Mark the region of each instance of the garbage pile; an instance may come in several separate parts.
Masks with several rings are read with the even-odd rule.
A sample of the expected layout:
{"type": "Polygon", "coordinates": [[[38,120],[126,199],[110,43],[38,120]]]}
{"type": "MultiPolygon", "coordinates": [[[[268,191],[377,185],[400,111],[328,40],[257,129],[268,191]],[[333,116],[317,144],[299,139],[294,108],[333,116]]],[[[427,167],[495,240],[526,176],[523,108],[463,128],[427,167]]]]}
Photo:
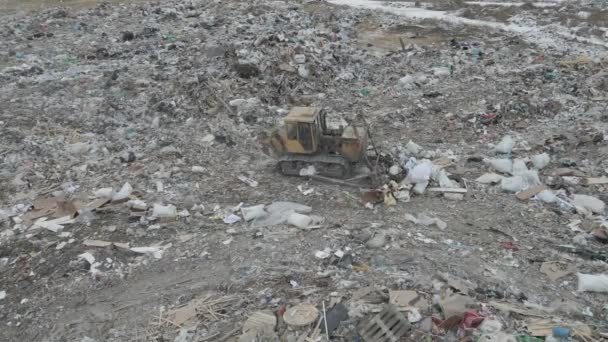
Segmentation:
{"type": "Polygon", "coordinates": [[[608,227],[605,208],[608,179],[606,100],[608,96],[605,3],[593,1],[527,3],[463,2],[386,3],[377,1],[283,2],[264,1],[235,2],[195,1],[127,1],[69,6],[69,2],[12,2],[0,11],[0,302],[0,340],[144,341],[361,340],[369,342],[385,339],[501,341],[597,341],[606,336],[606,311],[602,299],[606,290],[608,227]],[[292,107],[319,106],[346,125],[363,115],[387,170],[386,181],[375,185],[320,182],[309,169],[300,177],[282,177],[261,143],[292,107]]]}
{"type": "MultiPolygon", "coordinates": [[[[449,340],[496,341],[558,341],[572,339],[583,341],[593,341],[591,327],[579,321],[565,321],[558,319],[546,319],[542,310],[498,301],[479,303],[468,294],[475,291],[475,284],[449,275],[442,274],[435,277],[430,291],[402,290],[389,290],[385,288],[371,286],[348,291],[334,292],[318,304],[310,302],[312,296],[310,290],[304,301],[287,306],[280,305],[276,310],[261,310],[248,313],[241,329],[234,329],[223,338],[234,337],[240,342],[255,341],[303,340],[360,339],[364,341],[413,340],[420,340],[430,335],[449,340]],[[519,333],[504,332],[506,322],[515,314],[523,318],[524,324],[519,333]]],[[[167,313],[166,322],[181,326],[203,321],[208,324],[219,319],[219,311],[234,309],[236,297],[232,296],[220,296],[215,293],[209,293],[167,313]]],[[[189,331],[192,339],[196,336],[196,329],[182,327],[176,340],[181,341],[179,337],[189,331]]],[[[296,290],[300,285],[292,281],[296,290]]]]}

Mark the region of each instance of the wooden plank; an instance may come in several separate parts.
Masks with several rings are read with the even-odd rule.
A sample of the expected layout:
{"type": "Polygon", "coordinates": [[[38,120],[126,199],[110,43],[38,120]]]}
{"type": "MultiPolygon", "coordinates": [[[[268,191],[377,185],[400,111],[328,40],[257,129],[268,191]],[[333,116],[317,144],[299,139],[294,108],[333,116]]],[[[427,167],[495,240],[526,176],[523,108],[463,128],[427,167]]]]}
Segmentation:
{"type": "Polygon", "coordinates": [[[332,178],[322,176],[318,175],[309,175],[311,176],[306,176],[314,180],[317,180],[326,182],[339,185],[343,185],[358,188],[360,188],[360,185],[332,178]]]}
{"type": "Polygon", "coordinates": [[[448,188],[435,187],[431,188],[428,188],[427,191],[432,192],[439,192],[458,193],[467,193],[467,189],[463,188],[448,188]]]}
{"type": "Polygon", "coordinates": [[[516,194],[516,197],[521,200],[527,200],[541,192],[547,189],[546,187],[541,185],[542,186],[537,186],[531,187],[525,190],[521,191],[516,194]]]}
{"type": "Polygon", "coordinates": [[[608,184],[608,177],[589,177],[585,179],[585,184],[589,185],[604,184],[608,184]]]}

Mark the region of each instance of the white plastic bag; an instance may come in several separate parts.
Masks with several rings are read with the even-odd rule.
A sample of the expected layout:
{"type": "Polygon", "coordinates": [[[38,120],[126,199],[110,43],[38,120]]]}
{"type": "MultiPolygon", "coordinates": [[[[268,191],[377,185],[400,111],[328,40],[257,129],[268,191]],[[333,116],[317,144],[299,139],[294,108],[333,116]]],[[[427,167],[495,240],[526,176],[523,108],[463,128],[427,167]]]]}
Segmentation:
{"type": "Polygon", "coordinates": [[[534,168],[538,170],[542,169],[547,166],[550,162],[550,158],[549,154],[545,153],[541,153],[543,154],[538,154],[531,157],[532,165],[533,163],[534,168]]]}
{"type": "Polygon", "coordinates": [[[557,201],[557,197],[552,191],[548,190],[544,190],[542,191],[536,195],[537,198],[543,202],[548,203],[553,203],[557,201]]]}
{"type": "Polygon", "coordinates": [[[264,210],[264,206],[265,205],[261,204],[259,205],[248,207],[242,207],[241,209],[241,213],[245,221],[249,221],[267,216],[269,214],[264,210]]]}
{"type": "Polygon", "coordinates": [[[524,180],[521,176],[515,176],[511,177],[504,177],[501,181],[501,189],[502,189],[509,192],[518,192],[525,189],[526,188],[526,184],[524,180]]]}
{"type": "Polygon", "coordinates": [[[492,159],[484,159],[484,162],[489,165],[495,170],[498,172],[505,174],[511,174],[513,170],[513,162],[509,159],[503,159],[496,158],[492,159]]]}
{"type": "Polygon", "coordinates": [[[501,182],[503,176],[500,175],[495,173],[486,173],[477,178],[475,181],[482,184],[493,184],[501,182]]]}
{"type": "Polygon", "coordinates": [[[498,153],[507,154],[511,153],[512,150],[514,146],[515,142],[511,136],[507,135],[508,136],[503,137],[501,141],[495,146],[494,151],[498,153]]]}
{"type": "Polygon", "coordinates": [[[515,159],[513,162],[513,167],[512,174],[515,175],[521,175],[527,172],[529,170],[528,169],[524,160],[522,159],[515,159]]]}
{"type": "Polygon", "coordinates": [[[604,293],[608,292],[608,275],[604,274],[596,274],[598,275],[591,274],[587,274],[577,273],[578,283],[578,292],[600,292],[604,293]]]}
{"type": "Polygon", "coordinates": [[[586,195],[578,195],[574,194],[572,204],[576,207],[583,208],[597,214],[602,214],[605,209],[605,203],[601,200],[592,196],[586,195]]]}
{"type": "Polygon", "coordinates": [[[154,204],[153,207],[152,216],[159,218],[172,218],[177,216],[177,209],[174,205],[170,204],[165,206],[160,204],[154,204]]]}
{"type": "Polygon", "coordinates": [[[294,212],[289,216],[287,220],[288,224],[289,224],[301,229],[307,228],[311,225],[312,221],[312,219],[310,216],[297,213],[294,212]]]}
{"type": "Polygon", "coordinates": [[[406,151],[412,155],[416,156],[424,149],[419,145],[410,140],[406,145],[405,147],[406,151]]]}
{"type": "Polygon", "coordinates": [[[422,162],[416,165],[412,168],[408,174],[407,179],[409,182],[415,184],[428,182],[430,179],[432,171],[433,163],[427,160],[423,160],[422,162]]]}

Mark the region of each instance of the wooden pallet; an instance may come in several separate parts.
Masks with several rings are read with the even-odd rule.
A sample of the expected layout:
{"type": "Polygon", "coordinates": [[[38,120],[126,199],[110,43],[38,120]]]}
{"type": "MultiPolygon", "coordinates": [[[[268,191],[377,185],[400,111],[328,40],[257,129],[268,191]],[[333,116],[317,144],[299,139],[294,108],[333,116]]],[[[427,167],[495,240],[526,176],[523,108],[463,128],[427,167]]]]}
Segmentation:
{"type": "Polygon", "coordinates": [[[393,305],[388,305],[371,320],[360,326],[359,332],[364,341],[369,342],[398,342],[400,338],[408,332],[411,327],[409,322],[405,316],[393,305]]]}

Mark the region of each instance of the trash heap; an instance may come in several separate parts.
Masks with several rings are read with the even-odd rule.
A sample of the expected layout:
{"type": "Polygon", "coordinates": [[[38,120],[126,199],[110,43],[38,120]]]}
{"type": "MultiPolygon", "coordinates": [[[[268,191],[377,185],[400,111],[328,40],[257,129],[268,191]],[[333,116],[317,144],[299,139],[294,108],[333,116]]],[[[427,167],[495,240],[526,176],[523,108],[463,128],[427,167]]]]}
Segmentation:
{"type": "Polygon", "coordinates": [[[9,2],[0,9],[0,319],[0,341],[169,341],[286,340],[290,341],[411,339],[514,341],[555,340],[597,341],[607,335],[605,298],[608,228],[605,213],[608,178],[606,101],[608,97],[605,1],[574,1],[537,4],[457,2],[387,3],[375,1],[313,2],[129,1],[91,4],[34,0],[9,2]],[[379,189],[359,182],[355,187],[317,181],[314,177],[281,177],[261,142],[293,106],[322,106],[336,122],[352,123],[363,114],[388,172],[379,189]]]}
{"type": "MultiPolygon", "coordinates": [[[[333,292],[319,303],[310,302],[312,298],[319,298],[312,292],[308,292],[304,301],[287,306],[279,305],[278,309],[253,311],[248,314],[241,328],[233,329],[228,336],[235,335],[238,342],[294,340],[330,340],[334,338],[345,340],[359,339],[363,341],[420,340],[431,335],[447,340],[494,341],[556,341],[569,340],[592,341],[592,329],[587,325],[577,321],[567,321],[543,317],[543,310],[497,301],[480,303],[470,296],[475,290],[475,284],[459,278],[443,274],[435,277],[430,292],[413,290],[392,290],[373,286],[333,292]],[[505,333],[505,323],[511,315],[518,315],[523,322],[519,333],[505,333]]],[[[222,311],[235,309],[236,296],[222,296],[216,293],[208,293],[204,297],[195,299],[183,306],[171,310],[167,313],[168,321],[179,327],[201,321],[209,324],[220,319],[222,311]]],[[[182,327],[175,341],[181,341],[179,337],[188,333],[194,337],[196,329],[182,327]]],[[[301,287],[293,279],[291,284],[295,290],[301,287]]]]}

